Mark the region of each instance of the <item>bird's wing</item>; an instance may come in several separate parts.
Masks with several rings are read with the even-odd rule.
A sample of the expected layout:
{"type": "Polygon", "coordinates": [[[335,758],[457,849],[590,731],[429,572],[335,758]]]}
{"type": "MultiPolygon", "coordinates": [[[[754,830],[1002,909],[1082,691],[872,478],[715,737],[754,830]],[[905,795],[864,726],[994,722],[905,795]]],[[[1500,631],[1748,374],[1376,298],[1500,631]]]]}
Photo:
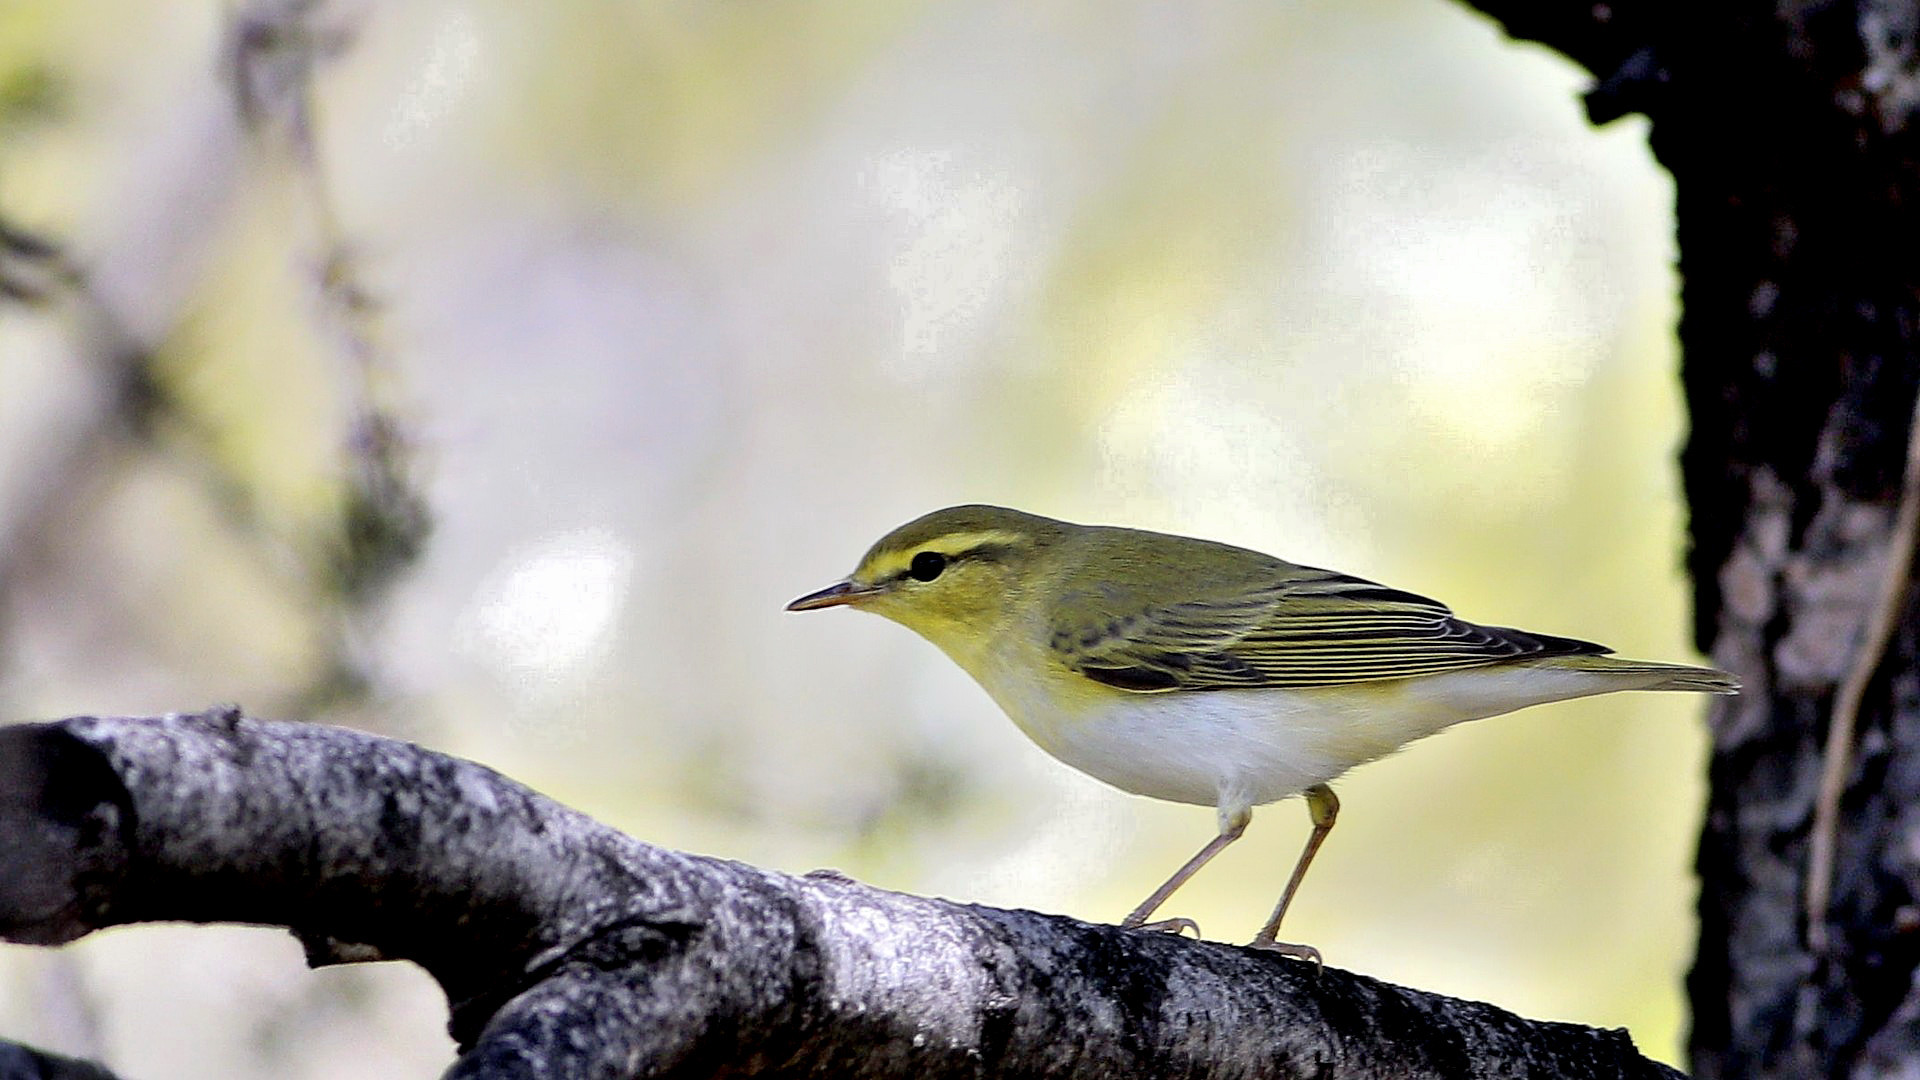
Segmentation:
{"type": "Polygon", "coordinates": [[[1421,676],[1522,658],[1606,653],[1610,650],[1594,643],[1468,623],[1434,600],[1335,572],[1290,566],[1266,583],[1128,613],[1109,612],[1054,622],[1049,645],[1066,666],[1094,680],[1129,691],[1209,690],[1254,687],[1307,688],[1421,676]]]}

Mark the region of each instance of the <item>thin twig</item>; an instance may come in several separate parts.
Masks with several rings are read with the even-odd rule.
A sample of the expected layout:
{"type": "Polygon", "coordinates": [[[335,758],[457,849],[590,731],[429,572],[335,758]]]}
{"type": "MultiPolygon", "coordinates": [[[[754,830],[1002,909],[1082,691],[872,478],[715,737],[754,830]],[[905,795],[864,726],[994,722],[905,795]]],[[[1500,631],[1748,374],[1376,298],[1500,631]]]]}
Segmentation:
{"type": "Polygon", "coordinates": [[[1835,694],[1824,751],[1819,787],[1815,803],[1805,892],[1806,936],[1809,949],[1815,956],[1826,956],[1830,943],[1826,923],[1832,890],[1840,805],[1852,770],[1854,737],[1863,696],[1881,664],[1905,606],[1916,541],[1920,536],[1920,399],[1917,395],[1911,423],[1900,502],[1891,534],[1877,603],[1865,625],[1865,633],[1851,667],[1835,694]]]}
{"type": "Polygon", "coordinates": [[[316,319],[337,344],[347,372],[343,380],[351,420],[343,444],[346,460],[345,490],[337,530],[317,553],[314,584],[337,621],[332,661],[301,697],[302,712],[312,713],[363,691],[370,679],[366,650],[354,647],[365,628],[355,626],[394,579],[417,556],[429,525],[425,501],[412,482],[407,440],[382,391],[393,384],[391,359],[378,331],[381,303],[360,279],[359,266],[346,235],[316,139],[314,79],[321,61],[347,48],[355,29],[345,24],[326,25],[327,5],[317,0],[283,0],[235,29],[231,71],[240,113],[259,140],[283,154],[291,166],[305,215],[315,279],[316,319]]]}
{"type": "Polygon", "coordinates": [[[101,477],[110,476],[127,447],[151,431],[158,416],[172,408],[152,378],[150,347],[133,332],[128,321],[61,244],[0,219],[0,305],[23,304],[64,312],[73,328],[74,351],[93,372],[89,397],[67,409],[39,447],[46,463],[28,492],[10,501],[0,516],[0,610],[37,542],[58,521],[99,493],[101,477]]]}

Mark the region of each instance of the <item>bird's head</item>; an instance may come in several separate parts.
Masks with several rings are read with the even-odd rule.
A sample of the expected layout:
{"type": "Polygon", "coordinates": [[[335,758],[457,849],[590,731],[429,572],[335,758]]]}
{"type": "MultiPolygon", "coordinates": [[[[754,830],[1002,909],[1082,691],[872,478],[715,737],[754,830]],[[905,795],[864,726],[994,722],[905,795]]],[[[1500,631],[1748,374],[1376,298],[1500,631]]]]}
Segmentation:
{"type": "Polygon", "coordinates": [[[1012,617],[1040,574],[1046,555],[1075,527],[1063,522],[994,506],[968,505],[938,510],[899,527],[877,540],[846,579],[789,603],[787,610],[800,611],[843,605],[885,616],[921,634],[957,658],[980,647],[1012,617]]]}

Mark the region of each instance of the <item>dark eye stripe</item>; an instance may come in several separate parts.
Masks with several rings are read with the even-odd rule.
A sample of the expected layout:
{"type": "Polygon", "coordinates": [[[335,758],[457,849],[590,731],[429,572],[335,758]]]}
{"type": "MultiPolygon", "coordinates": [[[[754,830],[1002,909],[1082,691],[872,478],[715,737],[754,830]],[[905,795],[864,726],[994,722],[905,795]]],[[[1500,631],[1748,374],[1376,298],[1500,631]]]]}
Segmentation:
{"type": "Polygon", "coordinates": [[[931,550],[924,550],[915,554],[908,567],[893,574],[891,580],[900,581],[911,578],[920,581],[930,581],[940,576],[945,570],[958,563],[975,559],[991,561],[1001,560],[1013,550],[1013,545],[1001,543],[986,543],[969,549],[949,554],[931,550]],[[937,570],[934,563],[935,559],[939,560],[937,570]]]}

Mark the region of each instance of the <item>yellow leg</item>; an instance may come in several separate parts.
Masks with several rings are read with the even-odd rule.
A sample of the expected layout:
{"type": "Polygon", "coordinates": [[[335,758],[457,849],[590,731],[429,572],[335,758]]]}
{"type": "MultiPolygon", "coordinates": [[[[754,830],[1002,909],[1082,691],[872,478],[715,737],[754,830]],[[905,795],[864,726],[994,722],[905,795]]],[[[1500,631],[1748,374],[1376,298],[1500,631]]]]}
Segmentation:
{"type": "Polygon", "coordinates": [[[1315,855],[1331,830],[1338,816],[1339,801],[1330,787],[1320,783],[1304,792],[1313,828],[1282,895],[1270,919],[1252,941],[1249,947],[1278,952],[1301,959],[1309,959],[1319,964],[1320,953],[1310,946],[1282,943],[1276,940],[1279,927],[1315,855]]]}
{"type": "Polygon", "coordinates": [[[1122,928],[1179,932],[1190,928],[1197,938],[1201,934],[1197,923],[1187,918],[1171,918],[1150,923],[1146,920],[1182,885],[1223,849],[1242,836],[1251,820],[1251,809],[1243,807],[1222,813],[1220,832],[1121,922],[1122,928]]]}

